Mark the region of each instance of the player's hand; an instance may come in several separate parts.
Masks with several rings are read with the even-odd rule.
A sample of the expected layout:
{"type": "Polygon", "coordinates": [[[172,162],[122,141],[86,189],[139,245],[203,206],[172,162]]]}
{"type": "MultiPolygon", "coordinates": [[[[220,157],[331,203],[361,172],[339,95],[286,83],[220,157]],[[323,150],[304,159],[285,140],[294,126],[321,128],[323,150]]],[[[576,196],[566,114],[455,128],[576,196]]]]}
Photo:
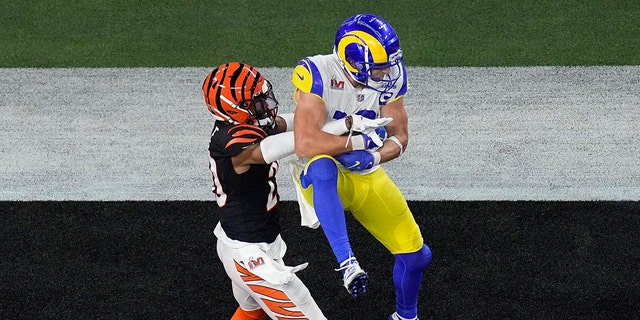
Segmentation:
{"type": "Polygon", "coordinates": [[[370,119],[360,115],[351,115],[351,125],[349,128],[350,130],[358,132],[365,132],[371,129],[375,129],[386,125],[392,121],[393,119],[389,117],[373,119],[370,119]]]}
{"type": "Polygon", "coordinates": [[[337,155],[335,158],[344,166],[351,171],[360,171],[364,170],[369,169],[376,165],[380,163],[380,156],[378,152],[371,152],[363,150],[356,150],[337,155]]]}
{"type": "Polygon", "coordinates": [[[379,127],[371,131],[371,129],[367,132],[357,135],[351,137],[352,150],[375,150],[383,145],[384,141],[387,137],[387,132],[385,127],[379,127]]]}
{"type": "Polygon", "coordinates": [[[371,150],[376,149],[383,146],[384,141],[388,135],[385,127],[379,127],[374,130],[367,131],[361,135],[364,140],[365,150],[371,150]]]}

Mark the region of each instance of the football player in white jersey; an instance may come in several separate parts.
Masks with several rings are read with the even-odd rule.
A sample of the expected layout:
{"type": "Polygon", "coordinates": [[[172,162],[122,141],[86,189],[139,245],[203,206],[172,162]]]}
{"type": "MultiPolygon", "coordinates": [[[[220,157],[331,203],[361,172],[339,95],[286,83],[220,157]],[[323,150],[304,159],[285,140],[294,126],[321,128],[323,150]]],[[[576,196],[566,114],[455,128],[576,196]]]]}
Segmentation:
{"type": "Polygon", "coordinates": [[[407,114],[403,104],[403,97],[407,90],[407,76],[399,40],[393,28],[383,18],[370,14],[361,14],[346,19],[336,32],[333,54],[311,56],[299,61],[291,77],[295,88],[294,98],[296,103],[294,126],[295,151],[300,159],[299,165],[292,170],[297,189],[303,220],[309,215],[317,218],[336,257],[346,289],[355,297],[366,291],[367,274],[359,265],[349,243],[344,214],[348,210],[381,243],[395,256],[393,279],[396,290],[396,308],[389,320],[417,319],[418,296],[423,273],[431,261],[431,250],[424,242],[419,228],[401,192],[379,165],[398,157],[405,151],[409,139],[407,114]],[[348,135],[334,135],[322,129],[328,121],[346,118],[348,135]],[[363,125],[374,120],[380,127],[363,125]],[[360,131],[365,139],[359,138],[360,131]]]}

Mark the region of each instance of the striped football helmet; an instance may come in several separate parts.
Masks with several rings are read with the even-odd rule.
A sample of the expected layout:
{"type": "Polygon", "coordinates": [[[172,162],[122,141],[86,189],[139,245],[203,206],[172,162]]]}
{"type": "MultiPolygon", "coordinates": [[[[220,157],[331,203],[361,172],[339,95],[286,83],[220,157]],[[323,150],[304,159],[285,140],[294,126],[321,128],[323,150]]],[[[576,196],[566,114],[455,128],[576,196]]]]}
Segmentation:
{"type": "Polygon", "coordinates": [[[271,83],[267,80],[253,67],[243,63],[231,62],[219,66],[209,73],[205,79],[202,87],[206,105],[216,120],[225,121],[237,124],[249,124],[264,127],[270,127],[274,125],[278,107],[278,103],[273,92],[271,83]]]}
{"type": "Polygon", "coordinates": [[[403,62],[403,55],[397,35],[391,25],[381,18],[372,14],[360,14],[351,17],[344,21],[337,31],[334,44],[334,53],[338,56],[347,72],[355,81],[380,92],[387,92],[393,87],[398,79],[403,76],[404,69],[403,62]],[[377,69],[382,70],[387,69],[384,73],[375,71],[377,69]]]}

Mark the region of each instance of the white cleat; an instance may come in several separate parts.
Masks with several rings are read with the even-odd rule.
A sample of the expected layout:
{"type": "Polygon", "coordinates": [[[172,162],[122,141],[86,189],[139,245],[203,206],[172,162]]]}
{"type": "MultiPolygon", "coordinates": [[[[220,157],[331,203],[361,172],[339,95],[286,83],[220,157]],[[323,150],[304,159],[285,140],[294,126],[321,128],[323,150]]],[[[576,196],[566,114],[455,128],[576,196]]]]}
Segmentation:
{"type": "Polygon", "coordinates": [[[400,316],[395,312],[387,319],[390,320],[420,320],[416,317],[411,319],[407,319],[400,316]]]}
{"type": "Polygon", "coordinates": [[[336,269],[336,271],[343,271],[343,278],[344,286],[351,295],[355,298],[366,292],[366,286],[368,278],[367,274],[359,265],[355,257],[351,257],[340,264],[340,268],[336,269]]]}

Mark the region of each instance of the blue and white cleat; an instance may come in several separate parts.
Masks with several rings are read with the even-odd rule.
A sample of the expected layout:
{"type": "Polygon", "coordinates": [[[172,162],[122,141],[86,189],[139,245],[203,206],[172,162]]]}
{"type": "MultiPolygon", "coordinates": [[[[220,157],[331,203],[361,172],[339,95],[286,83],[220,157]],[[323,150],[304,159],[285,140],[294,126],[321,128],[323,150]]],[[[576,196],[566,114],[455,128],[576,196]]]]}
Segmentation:
{"type": "Polygon", "coordinates": [[[416,317],[411,319],[407,319],[400,316],[399,316],[397,312],[395,312],[387,319],[390,320],[420,320],[416,317]]]}
{"type": "Polygon", "coordinates": [[[367,274],[359,265],[355,257],[351,257],[340,264],[340,268],[336,269],[336,271],[343,271],[343,278],[344,286],[351,295],[355,298],[366,292],[366,286],[368,278],[367,274]]]}

